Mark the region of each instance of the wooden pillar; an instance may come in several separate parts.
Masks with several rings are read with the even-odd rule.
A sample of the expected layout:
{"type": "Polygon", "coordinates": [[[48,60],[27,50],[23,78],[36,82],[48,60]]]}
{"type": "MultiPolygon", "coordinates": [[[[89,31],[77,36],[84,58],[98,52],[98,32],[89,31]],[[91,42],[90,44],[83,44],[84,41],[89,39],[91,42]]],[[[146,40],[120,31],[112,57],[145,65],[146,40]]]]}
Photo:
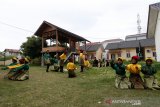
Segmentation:
{"type": "Polygon", "coordinates": [[[76,48],[75,40],[71,39],[70,42],[70,50],[73,52],[75,52],[76,48]]]}
{"type": "Polygon", "coordinates": [[[58,31],[56,29],[56,53],[58,49],[58,31]]]}
{"type": "Polygon", "coordinates": [[[51,41],[52,43],[51,36],[51,32],[48,32],[48,33],[50,40],[50,47],[51,45],[51,41]]]}
{"type": "Polygon", "coordinates": [[[77,46],[77,50],[80,50],[80,42],[78,40],[77,46]]]}
{"type": "Polygon", "coordinates": [[[73,41],[74,48],[74,52],[76,52],[76,43],[77,42],[73,41]]]}
{"type": "Polygon", "coordinates": [[[42,52],[41,61],[41,66],[44,66],[44,62],[43,53],[44,44],[44,40],[43,36],[41,37],[42,41],[42,47],[41,54],[42,52]]]}
{"type": "Polygon", "coordinates": [[[85,53],[86,51],[86,41],[84,41],[85,49],[85,53]]]}
{"type": "Polygon", "coordinates": [[[71,52],[71,38],[69,38],[69,52],[71,52]]]}
{"type": "Polygon", "coordinates": [[[44,47],[44,40],[43,36],[41,37],[42,41],[42,50],[44,47]]]}

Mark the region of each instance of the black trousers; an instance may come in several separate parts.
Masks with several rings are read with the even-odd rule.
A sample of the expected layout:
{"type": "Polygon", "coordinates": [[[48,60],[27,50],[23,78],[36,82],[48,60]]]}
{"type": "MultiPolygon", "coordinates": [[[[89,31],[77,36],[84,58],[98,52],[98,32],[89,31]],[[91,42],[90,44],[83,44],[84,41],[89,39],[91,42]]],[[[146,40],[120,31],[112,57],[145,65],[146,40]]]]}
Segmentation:
{"type": "Polygon", "coordinates": [[[50,65],[51,64],[47,64],[47,67],[46,72],[48,72],[50,65]]]}
{"type": "Polygon", "coordinates": [[[68,70],[68,78],[72,78],[76,77],[76,75],[74,71],[75,70],[68,70]]]}
{"type": "Polygon", "coordinates": [[[63,72],[63,66],[60,66],[60,72],[63,72]]]}
{"type": "Polygon", "coordinates": [[[79,72],[83,72],[84,67],[85,66],[81,65],[81,71],[79,72]]]}

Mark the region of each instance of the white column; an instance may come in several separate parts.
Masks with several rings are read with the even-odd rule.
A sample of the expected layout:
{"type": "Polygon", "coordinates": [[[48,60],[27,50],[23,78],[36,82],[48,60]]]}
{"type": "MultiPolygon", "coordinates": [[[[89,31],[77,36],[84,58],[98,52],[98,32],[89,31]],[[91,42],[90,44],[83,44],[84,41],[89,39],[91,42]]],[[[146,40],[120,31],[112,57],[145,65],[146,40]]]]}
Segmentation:
{"type": "Polygon", "coordinates": [[[156,52],[157,56],[156,54],[157,58],[157,61],[160,62],[160,12],[159,12],[157,20],[157,23],[155,33],[155,42],[156,48],[156,52]]]}

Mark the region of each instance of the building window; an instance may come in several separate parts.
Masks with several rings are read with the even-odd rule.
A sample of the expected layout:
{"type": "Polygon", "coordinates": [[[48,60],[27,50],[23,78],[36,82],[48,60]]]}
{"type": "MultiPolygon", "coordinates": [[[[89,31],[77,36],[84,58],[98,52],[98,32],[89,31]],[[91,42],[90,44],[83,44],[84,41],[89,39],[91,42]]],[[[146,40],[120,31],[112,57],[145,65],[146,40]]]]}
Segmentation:
{"type": "Polygon", "coordinates": [[[109,59],[109,54],[107,52],[107,59],[109,59]]]}
{"type": "Polygon", "coordinates": [[[150,53],[151,51],[152,50],[147,50],[147,53],[150,53]]]}
{"type": "Polygon", "coordinates": [[[95,54],[91,54],[91,59],[94,59],[95,56],[93,55],[95,54]]]}
{"type": "Polygon", "coordinates": [[[153,57],[156,57],[156,52],[153,52],[153,57]]]}
{"type": "Polygon", "coordinates": [[[130,53],[127,53],[126,56],[128,58],[130,58],[130,53]]]}
{"type": "Polygon", "coordinates": [[[121,57],[121,53],[119,51],[118,56],[119,57],[121,57]]]}
{"type": "Polygon", "coordinates": [[[115,60],[116,56],[115,58],[115,54],[111,54],[111,60],[115,60]]]}

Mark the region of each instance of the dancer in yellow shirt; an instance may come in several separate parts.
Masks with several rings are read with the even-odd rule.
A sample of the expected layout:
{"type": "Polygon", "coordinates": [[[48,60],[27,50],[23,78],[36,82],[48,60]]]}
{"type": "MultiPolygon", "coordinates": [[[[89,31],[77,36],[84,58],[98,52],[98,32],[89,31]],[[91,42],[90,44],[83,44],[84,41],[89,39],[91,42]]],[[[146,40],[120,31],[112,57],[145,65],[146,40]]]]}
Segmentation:
{"type": "Polygon", "coordinates": [[[91,67],[90,64],[90,63],[87,58],[85,58],[84,62],[84,66],[87,70],[88,69],[91,67]]]}
{"type": "Polygon", "coordinates": [[[138,56],[133,56],[131,60],[131,64],[127,65],[127,69],[130,73],[129,79],[131,83],[131,88],[135,88],[142,89],[144,88],[144,84],[140,75],[141,69],[141,65],[137,64],[138,62],[138,56]]]}
{"type": "Polygon", "coordinates": [[[61,55],[60,56],[60,72],[63,72],[64,62],[64,61],[66,58],[66,51],[61,55]]]}
{"type": "Polygon", "coordinates": [[[157,89],[160,90],[160,87],[158,85],[158,81],[156,77],[157,70],[156,69],[153,64],[153,59],[149,57],[149,58],[146,59],[146,64],[142,66],[141,72],[144,74],[144,82],[145,88],[153,90],[157,89]]]}
{"type": "Polygon", "coordinates": [[[73,62],[72,58],[70,58],[69,61],[68,65],[67,63],[68,76],[70,78],[72,78],[76,77],[75,70],[77,69],[74,63],[73,62]]]}
{"type": "Polygon", "coordinates": [[[83,72],[84,64],[84,59],[83,50],[80,50],[80,54],[79,58],[80,56],[80,61],[81,71],[79,72],[83,72]]]}

